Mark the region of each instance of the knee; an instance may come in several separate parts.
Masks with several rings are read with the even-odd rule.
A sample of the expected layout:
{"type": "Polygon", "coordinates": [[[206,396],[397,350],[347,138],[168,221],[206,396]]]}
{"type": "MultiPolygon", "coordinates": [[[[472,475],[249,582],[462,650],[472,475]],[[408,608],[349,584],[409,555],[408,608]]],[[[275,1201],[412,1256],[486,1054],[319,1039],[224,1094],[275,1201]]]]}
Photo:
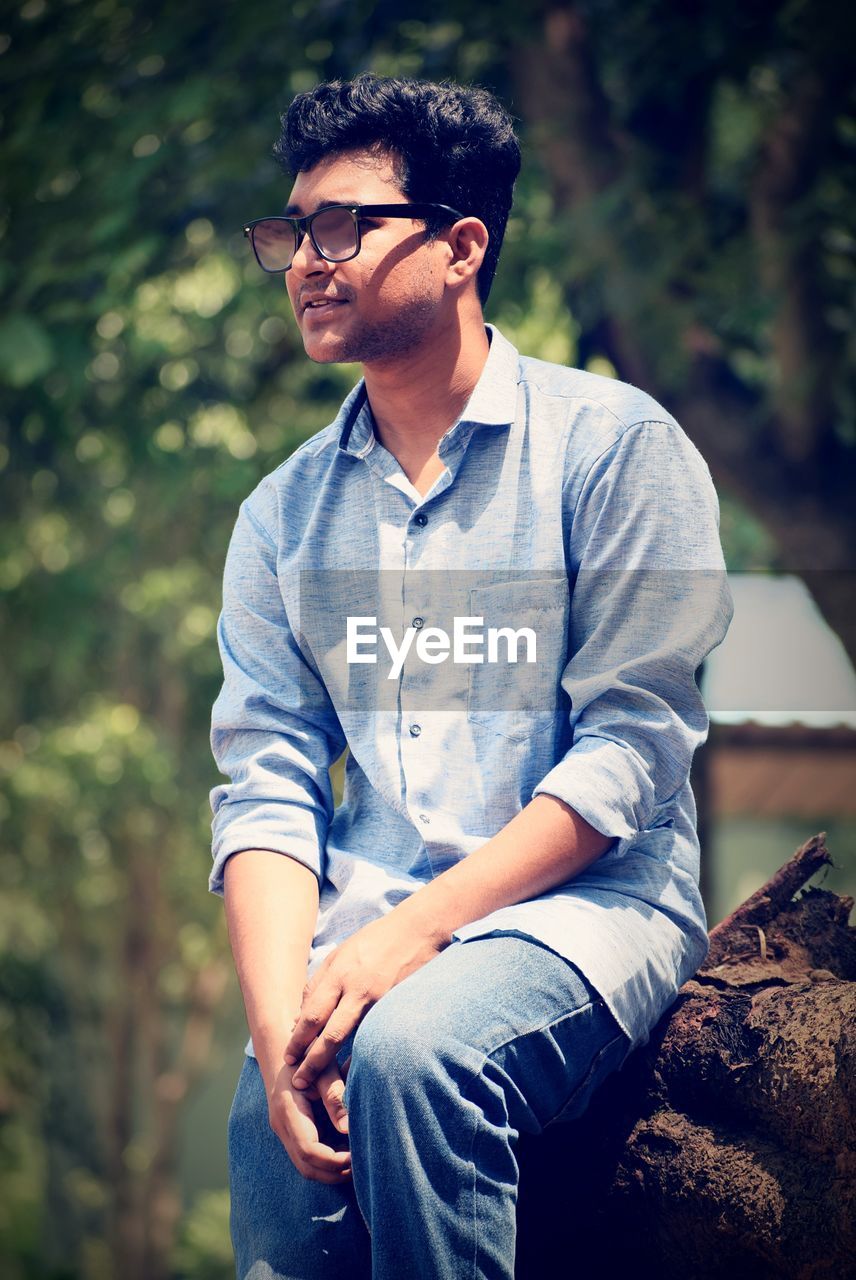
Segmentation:
{"type": "Polygon", "coordinates": [[[447,1070],[450,1046],[430,1016],[423,1010],[414,1009],[411,1002],[397,998],[398,989],[394,988],[372,1007],[363,1019],[355,1033],[347,1084],[350,1097],[376,1090],[388,1093],[401,1094],[424,1089],[427,1080],[447,1070]]]}
{"type": "Polygon", "coordinates": [[[409,1010],[400,1008],[399,1002],[392,999],[394,991],[390,991],[370,1009],[359,1025],[354,1038],[351,1069],[365,1072],[369,1071],[385,1078],[416,1068],[428,1058],[430,1051],[430,1035],[409,1010]]]}

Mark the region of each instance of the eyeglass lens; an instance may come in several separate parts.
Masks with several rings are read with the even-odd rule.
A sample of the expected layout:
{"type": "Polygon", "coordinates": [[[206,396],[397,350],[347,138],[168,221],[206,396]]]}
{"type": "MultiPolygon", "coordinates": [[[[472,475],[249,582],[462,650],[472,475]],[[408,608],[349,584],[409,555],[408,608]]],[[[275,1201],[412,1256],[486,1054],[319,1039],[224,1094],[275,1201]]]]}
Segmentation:
{"type": "MultiPolygon", "coordinates": [[[[332,261],[343,260],[354,255],[357,248],[357,232],[356,221],[350,210],[336,208],[321,211],[312,218],[311,225],[312,237],[317,248],[324,257],[332,261]]],[[[295,251],[295,239],[291,223],[287,221],[270,219],[257,223],[253,229],[253,244],[261,264],[267,271],[283,271],[290,267],[295,251]]]]}
{"type": "Polygon", "coordinates": [[[312,220],[311,228],[314,241],[320,252],[326,257],[332,260],[345,258],[354,253],[357,247],[357,233],[356,220],[348,210],[338,209],[320,211],[312,220]]]}

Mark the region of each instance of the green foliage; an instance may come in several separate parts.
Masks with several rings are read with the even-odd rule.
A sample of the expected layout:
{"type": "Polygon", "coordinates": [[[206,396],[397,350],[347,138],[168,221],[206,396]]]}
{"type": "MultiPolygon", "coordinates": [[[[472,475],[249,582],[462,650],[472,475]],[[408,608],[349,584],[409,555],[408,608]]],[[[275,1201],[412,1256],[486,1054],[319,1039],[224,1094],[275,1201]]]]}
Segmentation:
{"type": "Polygon", "coordinates": [[[234,1259],[229,1243],[229,1195],[227,1191],[203,1193],[199,1196],[185,1218],[182,1229],[182,1237],[177,1247],[174,1260],[176,1275],[180,1280],[232,1280],[234,1273],[234,1259]]]}
{"type": "Polygon", "coordinates": [[[140,1195],[154,1166],[159,1140],[153,1091],[179,1061],[183,1029],[199,983],[227,951],[220,904],[206,893],[209,834],[208,790],[217,780],[207,745],[207,721],[220,678],[215,632],[223,558],[238,505],[258,480],[332,417],[354,373],[307,368],[278,283],[259,274],[240,231],[243,220],[282,201],[283,181],[269,155],[290,71],[307,65],[277,6],[224,9],[218,25],[202,5],[134,12],[111,2],[43,5],[32,1],[11,18],[0,68],[4,111],[0,371],[6,390],[0,422],[0,548],[4,649],[15,661],[0,691],[3,845],[0,854],[0,964],[25,966],[32,979],[1,984],[12,1048],[0,1057],[0,1094],[5,1102],[4,1197],[10,1211],[0,1223],[4,1252],[49,1270],[71,1264],[84,1276],[113,1272],[107,1241],[116,1174],[140,1195]],[[119,1089],[116,1054],[140,1064],[119,1089]]]}

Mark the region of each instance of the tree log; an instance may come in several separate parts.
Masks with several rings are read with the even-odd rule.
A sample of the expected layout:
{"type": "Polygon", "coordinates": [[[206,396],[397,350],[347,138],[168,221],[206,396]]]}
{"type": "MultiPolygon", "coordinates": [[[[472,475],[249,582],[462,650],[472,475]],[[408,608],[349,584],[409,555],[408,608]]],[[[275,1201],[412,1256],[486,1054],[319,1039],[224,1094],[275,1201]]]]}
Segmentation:
{"type": "Polygon", "coordinates": [[[712,931],[709,956],[643,1045],[605,1082],[581,1120],[548,1128],[538,1138],[522,1135],[517,1148],[521,1171],[516,1280],[626,1275],[641,1280],[836,1280],[856,1276],[856,1070],[856,930],[847,924],[854,900],[813,887],[793,897],[819,868],[831,862],[823,833],[810,838],[769,881],[712,931]]]}

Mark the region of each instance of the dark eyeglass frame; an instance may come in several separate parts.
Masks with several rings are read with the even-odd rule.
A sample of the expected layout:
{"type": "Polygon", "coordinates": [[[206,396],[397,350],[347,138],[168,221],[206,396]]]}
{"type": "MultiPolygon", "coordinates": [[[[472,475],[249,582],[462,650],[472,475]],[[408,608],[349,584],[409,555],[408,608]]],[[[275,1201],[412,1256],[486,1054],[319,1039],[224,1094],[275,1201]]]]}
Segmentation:
{"type": "Polygon", "coordinates": [[[290,270],[293,260],[303,238],[307,233],[317,254],[326,261],[337,263],[348,261],[356,257],[361,249],[361,219],[365,217],[380,217],[426,219],[437,213],[447,214],[450,224],[467,216],[450,207],[437,203],[396,203],[392,204],[338,204],[324,206],[311,214],[299,218],[283,215],[274,215],[253,220],[243,227],[243,234],[249,239],[257,262],[264,272],[277,273],[290,270]],[[353,218],[356,249],[342,257],[333,257],[323,251],[316,241],[313,231],[313,221],[321,215],[338,209],[347,210],[353,218]],[[286,268],[273,268],[265,267],[256,248],[254,230],[257,225],[269,222],[284,222],[290,225],[294,234],[294,247],[291,261],[286,268]]]}

